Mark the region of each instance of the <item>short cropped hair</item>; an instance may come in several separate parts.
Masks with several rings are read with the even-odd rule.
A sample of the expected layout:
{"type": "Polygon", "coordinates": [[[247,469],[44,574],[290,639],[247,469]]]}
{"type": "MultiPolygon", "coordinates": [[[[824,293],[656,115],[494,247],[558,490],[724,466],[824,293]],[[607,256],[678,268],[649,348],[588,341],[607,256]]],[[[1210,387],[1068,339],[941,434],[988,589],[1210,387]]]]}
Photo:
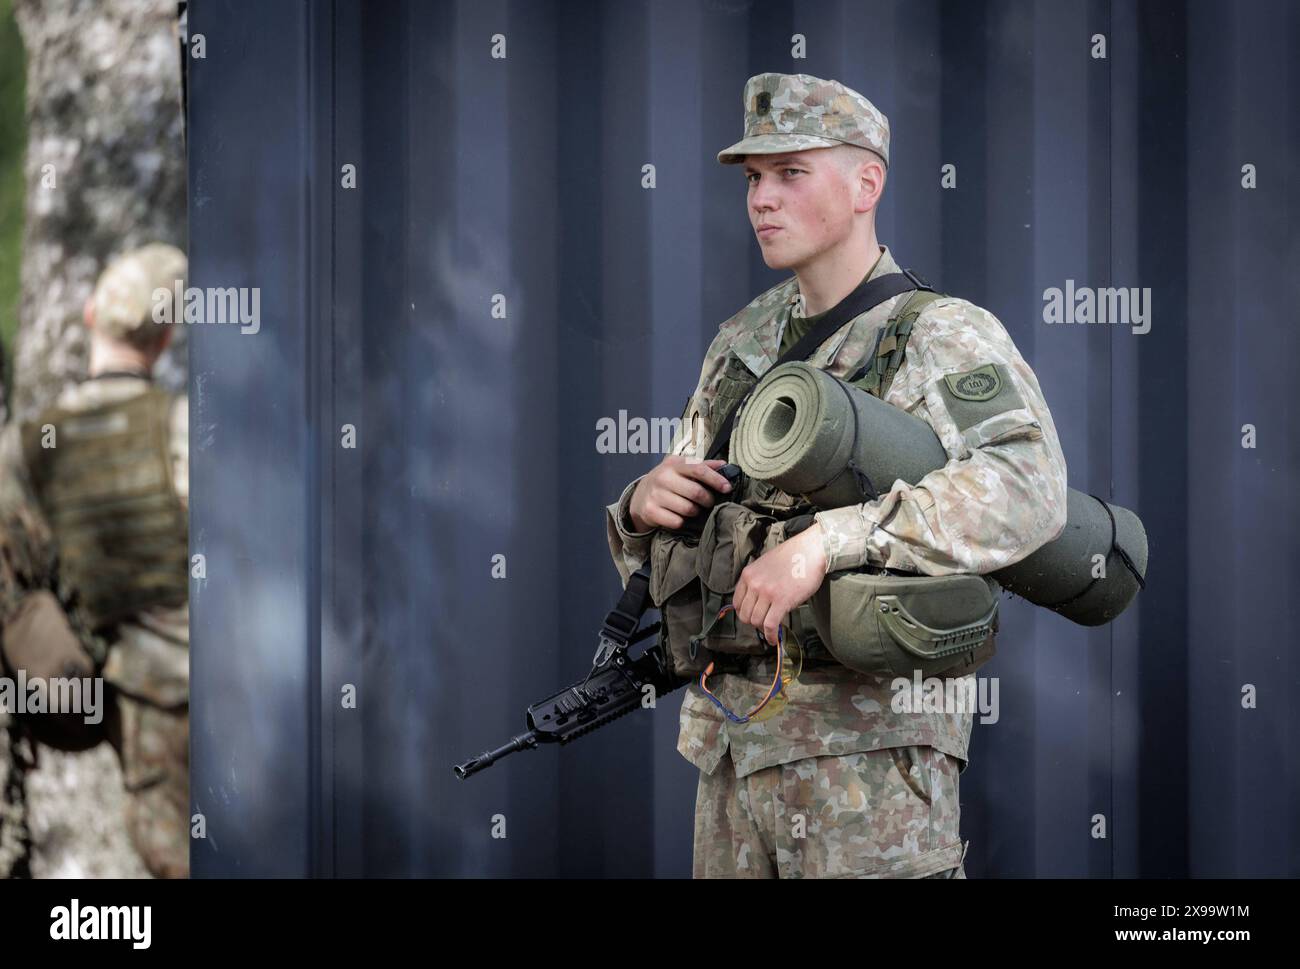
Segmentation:
{"type": "Polygon", "coordinates": [[[832,158],[846,178],[854,177],[863,163],[872,160],[879,162],[885,168],[885,163],[879,156],[867,149],[856,145],[844,144],[839,144],[828,150],[832,158]]]}

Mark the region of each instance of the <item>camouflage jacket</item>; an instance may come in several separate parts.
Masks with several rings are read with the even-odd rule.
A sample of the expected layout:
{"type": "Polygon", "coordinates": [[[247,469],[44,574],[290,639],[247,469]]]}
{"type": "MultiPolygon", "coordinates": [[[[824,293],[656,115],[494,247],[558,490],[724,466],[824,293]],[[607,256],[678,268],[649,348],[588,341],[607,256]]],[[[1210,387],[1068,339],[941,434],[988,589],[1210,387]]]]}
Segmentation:
{"type": "MultiPolygon", "coordinates": [[[[912,486],[899,481],[874,501],[819,513],[829,572],[872,564],[932,575],[991,572],[1023,558],[1061,533],[1066,515],[1066,467],[1053,422],[1035,375],[995,316],[963,299],[946,297],[930,303],[915,321],[903,362],[884,400],[929,422],[948,453],[949,462],[912,486]],[[960,431],[936,388],[946,375],[962,373],[988,363],[1003,364],[1025,405],[960,431]]],[[[739,725],[727,722],[694,682],[689,686],[680,713],[679,753],[710,775],[730,747],[737,776],[810,756],[837,755],[897,746],[931,746],[958,759],[965,769],[973,712],[894,712],[889,681],[831,665],[806,669],[788,692],[789,704],[781,715],[766,721],[739,725]]],[[[803,308],[795,277],[768,290],[721,326],[705,357],[699,381],[673,443],[673,453],[703,457],[712,441],[712,415],[735,402],[715,400],[730,357],[736,357],[757,377],[775,364],[785,323],[803,308]]],[[[878,333],[905,294],[892,298],[845,324],[812,353],[807,362],[846,380],[868,361],[878,333]]],[[[606,511],[609,548],[623,582],[647,558],[652,532],[632,532],[627,508],[638,477],[606,511]]],[[[761,698],[773,676],[769,664],[752,663],[747,674],[718,676],[715,691],[732,710],[750,709],[761,698]]],[[[885,246],[870,278],[900,270],[885,246]]]]}

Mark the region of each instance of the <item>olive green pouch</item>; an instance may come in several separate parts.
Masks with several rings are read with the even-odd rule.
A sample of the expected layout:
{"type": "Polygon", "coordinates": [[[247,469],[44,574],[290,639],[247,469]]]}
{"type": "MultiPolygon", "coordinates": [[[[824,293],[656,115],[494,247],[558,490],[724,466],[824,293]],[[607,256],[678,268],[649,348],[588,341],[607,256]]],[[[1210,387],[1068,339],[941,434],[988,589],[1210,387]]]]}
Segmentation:
{"type": "Polygon", "coordinates": [[[703,624],[698,638],[701,646],[720,653],[755,655],[769,652],[774,647],[760,638],[758,629],[739,621],[734,609],[719,617],[719,612],[732,602],[732,595],[745,566],[763,553],[767,532],[776,519],[734,502],[724,502],[713,506],[699,540],[697,571],[701,587],[703,624]]]}
{"type": "Polygon", "coordinates": [[[701,630],[703,610],[700,584],[696,568],[697,542],[694,536],[659,528],[651,541],[651,577],[649,585],[651,600],[661,613],[659,643],[674,675],[688,677],[704,670],[708,666],[709,656],[695,647],[694,642],[701,630]]]}
{"type": "MultiPolygon", "coordinates": [[[[26,593],[4,617],[0,639],[0,672],[15,678],[21,673],[28,683],[45,692],[45,703],[51,703],[50,692],[57,687],[51,682],[60,679],[85,681],[97,674],[96,665],[57,597],[50,590],[38,589],[26,593]]],[[[105,722],[87,723],[87,715],[80,711],[47,712],[26,714],[25,721],[33,736],[44,744],[65,751],[83,751],[97,744],[105,738],[105,722]]]]}
{"type": "Polygon", "coordinates": [[[885,677],[946,675],[955,676],[973,672],[994,656],[1000,586],[988,576],[965,574],[936,577],[914,575],[878,574],[878,570],[847,570],[830,573],[810,601],[816,631],[827,649],[840,663],[859,672],[885,677]]]}
{"type": "Polygon", "coordinates": [[[714,392],[710,409],[712,426],[716,429],[721,427],[727,416],[741,401],[758,382],[758,378],[733,351],[729,351],[725,360],[722,373],[714,392]]]}

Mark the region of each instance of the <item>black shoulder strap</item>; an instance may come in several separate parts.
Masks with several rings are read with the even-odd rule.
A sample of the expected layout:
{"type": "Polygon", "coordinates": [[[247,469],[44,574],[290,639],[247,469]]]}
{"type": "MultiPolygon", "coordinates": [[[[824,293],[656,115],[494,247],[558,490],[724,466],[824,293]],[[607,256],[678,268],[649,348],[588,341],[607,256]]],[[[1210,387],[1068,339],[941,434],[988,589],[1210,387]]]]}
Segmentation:
{"type": "MultiPolygon", "coordinates": [[[[772,368],[793,360],[804,360],[831,335],[846,323],[887,300],[902,293],[914,290],[931,290],[930,286],[908,269],[902,272],[886,274],[863,282],[852,292],[826,313],[822,320],[779,357],[772,368]]],[[[715,458],[724,453],[731,435],[735,418],[741,408],[739,403],[733,407],[716,434],[704,460],[715,458]]]]}

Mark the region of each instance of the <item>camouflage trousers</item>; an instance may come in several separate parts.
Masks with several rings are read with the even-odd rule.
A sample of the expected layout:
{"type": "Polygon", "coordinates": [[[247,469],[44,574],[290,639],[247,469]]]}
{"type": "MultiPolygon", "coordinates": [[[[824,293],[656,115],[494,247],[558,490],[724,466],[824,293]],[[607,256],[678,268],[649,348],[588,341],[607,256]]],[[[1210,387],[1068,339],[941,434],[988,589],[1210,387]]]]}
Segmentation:
{"type": "Polygon", "coordinates": [[[186,878],[189,874],[189,761],[188,706],[168,709],[143,702],[118,691],[116,698],[120,724],[120,736],[115,744],[119,752],[127,795],[126,824],[132,843],[147,869],[158,878],[186,878]]]}
{"type": "Polygon", "coordinates": [[[694,878],[964,878],[965,847],[959,837],[958,761],[928,746],[910,746],[836,756],[813,757],[763,769],[737,779],[729,753],[712,775],[701,772],[697,796],[694,841],[694,878]]]}

